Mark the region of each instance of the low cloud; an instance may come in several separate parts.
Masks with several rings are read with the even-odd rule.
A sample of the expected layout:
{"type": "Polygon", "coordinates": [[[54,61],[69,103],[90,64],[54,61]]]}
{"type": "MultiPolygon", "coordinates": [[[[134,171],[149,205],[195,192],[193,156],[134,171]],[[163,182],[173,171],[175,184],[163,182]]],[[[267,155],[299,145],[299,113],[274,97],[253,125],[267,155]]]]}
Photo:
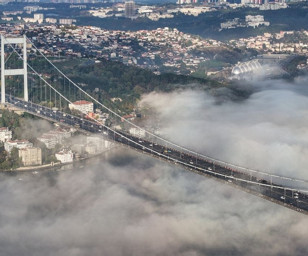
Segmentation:
{"type": "MultiPolygon", "coordinates": [[[[117,149],[98,159],[91,159],[66,171],[45,172],[38,174],[27,173],[15,175],[0,174],[0,256],[20,256],[24,255],[43,256],[63,255],[70,256],[132,255],[136,256],[173,255],[187,256],[216,255],[307,255],[308,218],[304,215],[249,194],[209,178],[188,172],[177,166],[125,149],[117,149]]],[[[145,96],[142,102],[155,108],[159,119],[162,133],[172,140],[201,152],[232,162],[277,173],[307,178],[305,170],[307,150],[307,90],[305,84],[299,80],[293,85],[278,81],[253,85],[250,96],[244,100],[234,100],[234,91],[227,89],[221,90],[218,98],[202,91],[180,91],[169,94],[153,94],[145,96]]]]}
{"type": "Polygon", "coordinates": [[[305,216],[263,200],[201,176],[183,170],[179,168],[136,153],[120,150],[105,159],[89,161],[85,170],[77,168],[73,171],[58,172],[39,175],[26,174],[13,177],[2,176],[0,183],[2,209],[0,215],[0,255],[65,255],[69,256],[86,255],[186,255],[307,255],[306,241],[308,220],[305,216]]]}
{"type": "MultiPolygon", "coordinates": [[[[228,89],[220,90],[218,98],[203,91],[180,91],[169,94],[154,93],[144,96],[141,102],[143,106],[147,105],[155,109],[161,127],[160,132],[171,140],[205,154],[226,161],[248,167],[279,174],[308,179],[308,173],[305,168],[308,164],[308,125],[307,96],[308,88],[304,83],[299,81],[295,84],[289,84],[282,81],[271,81],[269,82],[255,83],[251,85],[253,92],[247,99],[239,101],[233,101],[232,90],[228,89]]],[[[247,92],[247,85],[243,88],[247,92]]]]}

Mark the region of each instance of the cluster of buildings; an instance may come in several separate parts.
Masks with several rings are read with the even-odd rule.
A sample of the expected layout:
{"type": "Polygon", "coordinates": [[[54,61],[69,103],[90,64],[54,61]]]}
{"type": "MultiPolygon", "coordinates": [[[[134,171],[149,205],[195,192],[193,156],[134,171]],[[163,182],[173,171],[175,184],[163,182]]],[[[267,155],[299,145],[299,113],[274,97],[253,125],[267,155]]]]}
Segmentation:
{"type": "MultiPolygon", "coordinates": [[[[58,18],[60,19],[48,17],[45,18],[43,13],[38,13],[41,11],[51,10],[56,8],[47,8],[36,5],[28,5],[30,6],[25,6],[22,11],[4,11],[2,16],[1,19],[5,21],[12,21],[15,19],[22,21],[26,23],[40,23],[38,24],[45,23],[57,24],[66,25],[71,25],[75,23],[76,21],[75,19],[67,18],[58,18]],[[21,15],[25,13],[28,14],[34,13],[32,17],[22,17],[21,15]]],[[[82,8],[77,5],[77,6],[72,5],[70,6],[74,6],[70,8],[78,8],[76,7],[82,8]]]]}
{"type": "Polygon", "coordinates": [[[199,2],[198,0],[178,0],[177,3],[177,4],[181,5],[186,4],[195,4],[199,2]]]}
{"type": "Polygon", "coordinates": [[[42,163],[42,153],[41,148],[35,147],[34,147],[32,143],[26,140],[12,140],[12,131],[11,131],[6,127],[1,127],[0,130],[0,141],[4,144],[4,148],[9,154],[14,149],[12,148],[17,148],[19,157],[21,160],[23,165],[26,166],[41,165],[42,163]]]}
{"type": "Polygon", "coordinates": [[[79,143],[75,143],[72,145],[72,149],[76,154],[77,159],[80,155],[88,154],[91,155],[95,155],[103,152],[111,148],[112,144],[112,142],[106,140],[99,136],[91,135],[93,136],[87,136],[82,138],[82,139],[79,143]]]}
{"type": "MultiPolygon", "coordinates": [[[[75,142],[77,143],[67,144],[68,140],[67,139],[71,138],[72,133],[72,129],[57,128],[43,134],[36,139],[43,143],[44,143],[47,149],[54,149],[58,143],[62,148],[57,152],[54,155],[57,160],[62,163],[69,163],[73,162],[75,158],[79,158],[85,155],[93,155],[101,153],[111,148],[112,143],[106,140],[100,136],[83,136],[81,141],[75,142]]],[[[27,140],[12,140],[12,132],[6,127],[0,127],[0,143],[3,143],[5,152],[6,151],[9,155],[15,147],[18,151],[18,155],[20,159],[23,166],[39,166],[43,164],[42,148],[35,146],[27,140]]]]}
{"type": "MultiPolygon", "coordinates": [[[[91,102],[84,100],[78,100],[80,101],[71,102],[73,103],[69,104],[69,109],[73,111],[76,110],[81,112],[84,117],[85,114],[85,118],[91,119],[92,120],[94,119],[98,121],[103,124],[105,124],[107,119],[109,118],[109,114],[107,113],[102,112],[100,109],[95,109],[94,111],[94,104],[91,102]]],[[[99,90],[99,88],[95,88],[95,91],[98,92],[99,90]]]]}
{"type": "Polygon", "coordinates": [[[40,24],[44,22],[45,23],[55,24],[66,25],[71,25],[75,23],[76,21],[75,19],[63,18],[59,19],[53,18],[45,18],[44,20],[44,14],[36,13],[33,16],[33,18],[27,17],[23,18],[23,20],[27,23],[36,23],[40,24]]]}
{"type": "MultiPolygon", "coordinates": [[[[27,140],[12,140],[12,132],[6,127],[2,127],[0,130],[0,140],[4,145],[4,149],[10,154],[14,147],[18,149],[18,155],[22,162],[23,166],[33,166],[42,165],[42,149],[39,147],[34,147],[32,143],[27,140]]],[[[64,139],[71,137],[71,133],[69,130],[61,129],[56,129],[44,134],[37,138],[40,141],[45,144],[48,149],[54,148],[58,144],[64,143],[64,139]]],[[[65,163],[73,161],[73,154],[71,150],[62,150],[54,155],[60,162],[65,163]]]]}
{"type": "MultiPolygon", "coordinates": [[[[159,28],[155,30],[125,31],[112,31],[90,26],[68,27],[63,27],[55,25],[49,25],[29,24],[26,31],[31,31],[33,36],[30,38],[36,45],[40,45],[40,49],[46,54],[50,56],[68,55],[80,57],[91,55],[101,59],[101,57],[112,60],[120,61],[126,64],[132,64],[158,72],[171,71],[188,74],[195,71],[202,62],[209,59],[203,52],[204,49],[219,47],[225,45],[224,43],[210,39],[203,39],[199,37],[183,33],[176,29],[166,28],[159,28]]],[[[25,25],[21,24],[10,27],[4,25],[0,26],[0,30],[10,30],[14,33],[21,33],[25,29],[25,25]]]]}
{"type": "Polygon", "coordinates": [[[151,5],[136,5],[134,1],[130,0],[123,3],[119,3],[115,4],[111,7],[95,7],[91,8],[88,12],[92,15],[100,18],[117,17],[124,17],[133,19],[139,17],[147,17],[148,19],[156,21],[160,19],[173,18],[175,14],[181,13],[186,15],[190,15],[197,16],[203,13],[217,10],[211,6],[197,5],[187,5],[185,4],[197,3],[197,0],[179,0],[178,4],[181,6],[175,7],[166,7],[151,5]]]}
{"type": "Polygon", "coordinates": [[[270,22],[265,21],[263,15],[246,15],[244,21],[239,19],[240,18],[235,18],[231,20],[224,22],[220,24],[221,28],[220,30],[227,29],[229,29],[241,27],[252,27],[254,28],[262,25],[265,26],[269,26],[270,24],[270,22]]]}
{"type": "Polygon", "coordinates": [[[241,38],[237,40],[230,40],[229,42],[233,45],[237,47],[245,47],[253,49],[267,53],[289,53],[287,54],[295,53],[304,55],[308,56],[308,30],[303,30],[301,31],[282,31],[278,33],[265,33],[259,36],[246,38],[241,38]],[[297,34],[296,39],[291,41],[287,40],[288,36],[294,35],[295,33],[297,34]]]}

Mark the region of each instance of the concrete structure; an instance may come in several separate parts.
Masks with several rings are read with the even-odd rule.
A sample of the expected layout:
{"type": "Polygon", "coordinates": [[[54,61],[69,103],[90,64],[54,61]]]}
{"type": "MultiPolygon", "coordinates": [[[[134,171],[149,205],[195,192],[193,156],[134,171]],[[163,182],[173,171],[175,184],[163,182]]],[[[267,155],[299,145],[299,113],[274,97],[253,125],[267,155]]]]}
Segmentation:
{"type": "Polygon", "coordinates": [[[36,6],[26,6],[23,8],[26,12],[30,13],[35,12],[39,10],[40,10],[40,6],[34,5],[36,6]]]}
{"type": "Polygon", "coordinates": [[[33,144],[26,140],[13,140],[15,141],[9,140],[4,143],[4,147],[6,151],[10,153],[11,151],[14,147],[20,149],[28,148],[33,147],[33,144]]]}
{"type": "Polygon", "coordinates": [[[133,136],[137,136],[137,137],[141,138],[145,137],[146,133],[145,135],[145,130],[138,129],[138,128],[133,127],[129,129],[129,133],[133,135],[133,136]]]}
{"type": "Polygon", "coordinates": [[[58,139],[54,136],[45,134],[37,138],[40,141],[45,144],[46,148],[50,149],[55,148],[56,144],[58,143],[58,139]]]}
{"type": "Polygon", "coordinates": [[[71,131],[64,129],[56,129],[43,134],[43,135],[37,138],[40,141],[45,144],[48,149],[54,148],[57,145],[55,144],[59,144],[63,143],[64,139],[71,137],[71,131]]]}
{"type": "Polygon", "coordinates": [[[19,149],[19,156],[21,159],[24,166],[42,165],[42,153],[40,148],[34,147],[30,147],[28,148],[19,149]]]}
{"type": "Polygon", "coordinates": [[[55,156],[57,159],[58,160],[62,163],[68,163],[73,162],[73,154],[71,150],[63,150],[55,154],[55,156]]]}
{"type": "Polygon", "coordinates": [[[66,25],[71,25],[77,20],[71,19],[59,19],[59,24],[66,25]]]}
{"type": "Polygon", "coordinates": [[[271,24],[268,22],[264,21],[264,16],[262,15],[247,15],[246,14],[245,19],[247,26],[256,27],[258,27],[260,25],[268,26],[271,24]]]}
{"type": "Polygon", "coordinates": [[[83,113],[95,112],[94,111],[94,107],[93,103],[88,101],[82,100],[74,102],[71,104],[69,104],[69,108],[72,110],[73,109],[78,110],[83,113]]]}
{"type": "Polygon", "coordinates": [[[57,23],[57,19],[53,18],[47,18],[44,20],[48,23],[56,24],[57,23]]]}
{"type": "Polygon", "coordinates": [[[8,127],[1,127],[0,130],[0,140],[1,142],[5,142],[12,139],[12,131],[9,130],[8,127]]]}
{"type": "Polygon", "coordinates": [[[130,18],[134,17],[135,15],[135,2],[133,1],[126,1],[125,4],[125,17],[130,18]]]}
{"type": "Polygon", "coordinates": [[[255,60],[253,60],[237,64],[232,70],[232,75],[238,76],[241,75],[247,74],[249,73],[253,73],[259,71],[262,67],[260,63],[256,58],[255,60]]]}
{"type": "Polygon", "coordinates": [[[44,19],[44,15],[39,13],[35,14],[34,13],[34,18],[35,22],[42,23],[43,23],[44,19]]]}
{"type": "Polygon", "coordinates": [[[28,102],[28,86],[27,65],[27,40],[25,34],[23,37],[17,38],[7,38],[2,35],[1,36],[1,103],[5,103],[5,78],[6,76],[10,76],[23,75],[24,77],[24,100],[28,102]],[[5,69],[5,45],[8,44],[21,44],[23,47],[23,68],[21,69],[5,69]]]}

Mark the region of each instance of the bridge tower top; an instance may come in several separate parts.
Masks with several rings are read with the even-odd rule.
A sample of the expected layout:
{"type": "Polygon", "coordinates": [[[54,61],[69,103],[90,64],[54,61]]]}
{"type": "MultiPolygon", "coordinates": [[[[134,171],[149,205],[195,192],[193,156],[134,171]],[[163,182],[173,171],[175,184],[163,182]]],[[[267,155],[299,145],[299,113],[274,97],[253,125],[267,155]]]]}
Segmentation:
{"type": "Polygon", "coordinates": [[[23,37],[15,38],[7,38],[3,35],[1,35],[1,103],[5,103],[5,78],[6,76],[10,76],[23,75],[24,79],[24,100],[28,102],[28,85],[27,64],[27,39],[25,35],[23,37]],[[8,44],[21,44],[23,47],[23,68],[19,69],[5,69],[5,45],[8,44]]]}

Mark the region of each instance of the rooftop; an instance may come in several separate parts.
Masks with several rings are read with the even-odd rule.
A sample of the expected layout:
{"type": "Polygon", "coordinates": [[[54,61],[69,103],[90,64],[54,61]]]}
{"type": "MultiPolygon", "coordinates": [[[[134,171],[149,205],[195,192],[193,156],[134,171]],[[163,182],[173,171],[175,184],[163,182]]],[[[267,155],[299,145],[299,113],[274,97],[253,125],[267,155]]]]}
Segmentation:
{"type": "Polygon", "coordinates": [[[92,104],[94,103],[84,100],[79,100],[81,101],[76,101],[72,103],[75,105],[85,105],[92,104]]]}

